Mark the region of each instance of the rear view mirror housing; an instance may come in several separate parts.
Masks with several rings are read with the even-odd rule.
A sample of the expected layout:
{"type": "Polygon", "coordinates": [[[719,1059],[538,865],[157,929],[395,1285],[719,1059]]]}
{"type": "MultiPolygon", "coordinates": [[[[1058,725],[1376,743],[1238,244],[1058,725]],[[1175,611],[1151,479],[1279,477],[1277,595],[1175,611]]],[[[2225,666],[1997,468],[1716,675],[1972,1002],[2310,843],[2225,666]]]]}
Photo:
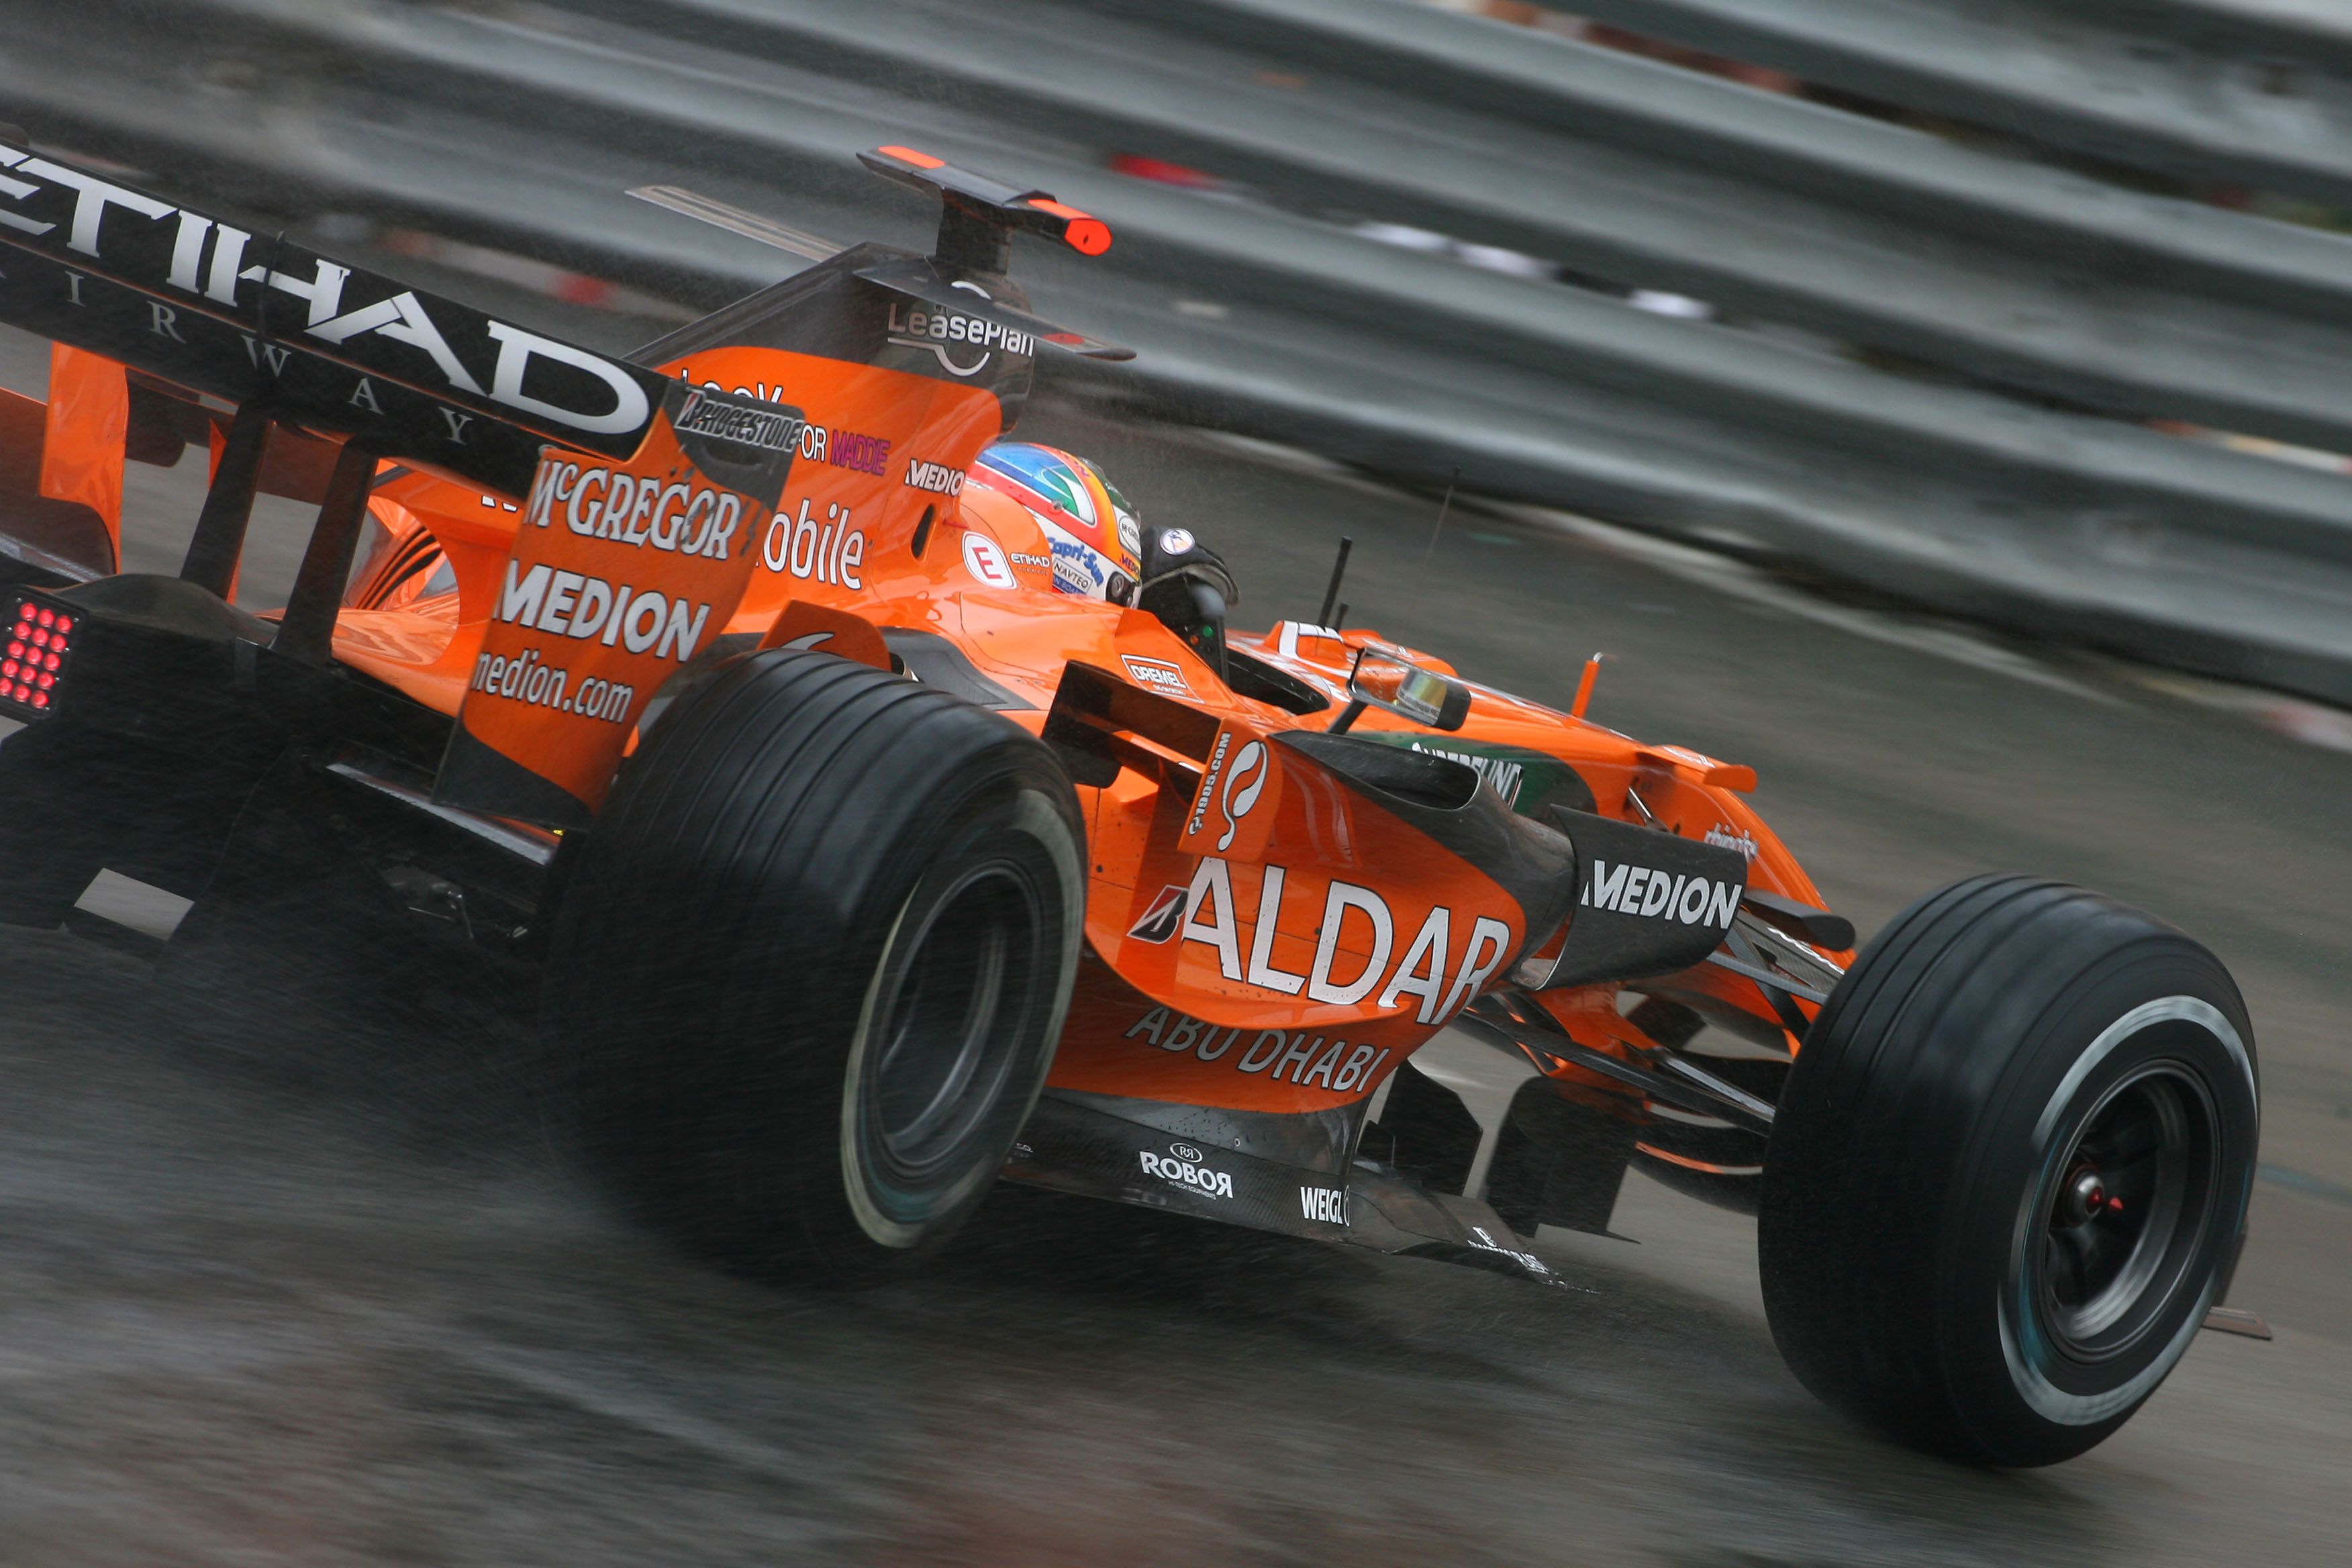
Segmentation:
{"type": "Polygon", "coordinates": [[[1348,680],[1349,705],[1331,727],[1332,732],[1345,732],[1368,705],[1442,731],[1455,731],[1465,721],[1472,696],[1466,685],[1424,669],[1402,656],[1367,646],[1359,651],[1348,680]]]}

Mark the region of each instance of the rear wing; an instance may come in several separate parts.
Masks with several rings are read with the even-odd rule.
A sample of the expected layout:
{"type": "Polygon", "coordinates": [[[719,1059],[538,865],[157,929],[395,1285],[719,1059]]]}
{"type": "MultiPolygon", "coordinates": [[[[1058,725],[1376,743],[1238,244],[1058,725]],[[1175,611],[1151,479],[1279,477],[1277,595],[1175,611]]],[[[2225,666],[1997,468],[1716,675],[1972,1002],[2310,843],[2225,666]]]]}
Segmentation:
{"type": "Polygon", "coordinates": [[[0,321],[122,363],[163,380],[240,405],[264,402],[278,422],[350,438],[378,456],[422,460],[520,500],[527,491],[545,442],[624,460],[640,448],[674,383],[652,371],[545,336],[269,234],[262,234],[87,170],[0,140],[0,321]]]}
{"type": "MultiPolygon", "coordinates": [[[[801,409],[686,383],[542,334],[0,139],[0,320],[121,363],[131,371],[237,405],[179,578],[99,578],[50,614],[101,624],[127,605],[198,637],[223,625],[269,430],[281,426],[340,440],[341,447],[289,600],[267,648],[237,657],[326,669],[341,597],[379,463],[394,458],[430,467],[516,499],[522,517],[481,661],[437,773],[436,799],[495,815],[571,826],[593,816],[634,726],[665,674],[707,646],[735,611],[754,561],[754,524],[776,508],[803,431],[801,409]],[[583,540],[551,526],[559,497],[588,485],[638,497],[625,543],[583,540]],[[591,581],[607,595],[607,634],[593,638],[557,615],[587,601],[591,581]],[[550,631],[569,631],[561,670],[540,668],[550,631]],[[625,579],[599,552],[633,557],[625,579]]],[[[33,721],[71,706],[28,690],[9,715],[33,721]]]]}
{"type": "Polygon", "coordinates": [[[0,131],[0,320],[237,407],[174,592],[200,612],[229,594],[268,431],[278,425],[341,440],[342,451],[271,652],[323,668],[373,474],[387,458],[430,467],[517,500],[522,519],[434,794],[444,804],[564,826],[591,820],[637,719],[664,679],[695,658],[733,616],[803,435],[804,411],[723,381],[725,350],[767,332],[795,405],[822,405],[823,423],[891,436],[924,473],[876,474],[853,499],[871,519],[933,512],[971,458],[1012,422],[1040,343],[1099,359],[1129,358],[1131,352],[1043,321],[1004,275],[1013,231],[1039,232],[1092,256],[1112,243],[1107,225],[1040,192],[1008,186],[904,147],[864,155],[867,166],[943,203],[934,256],[863,246],[638,351],[692,374],[674,376],[582,348],[34,151],[0,131]]]}

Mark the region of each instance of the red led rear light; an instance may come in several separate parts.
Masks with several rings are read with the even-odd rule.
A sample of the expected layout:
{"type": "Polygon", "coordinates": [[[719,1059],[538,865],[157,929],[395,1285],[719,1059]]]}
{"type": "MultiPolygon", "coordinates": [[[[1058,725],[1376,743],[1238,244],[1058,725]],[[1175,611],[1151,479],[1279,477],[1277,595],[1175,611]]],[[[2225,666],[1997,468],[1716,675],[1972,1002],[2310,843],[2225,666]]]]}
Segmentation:
{"type": "Polygon", "coordinates": [[[11,628],[5,658],[0,658],[0,706],[14,705],[20,719],[50,710],[71,653],[72,635],[80,618],[27,594],[15,598],[12,616],[0,622],[11,628]]]}

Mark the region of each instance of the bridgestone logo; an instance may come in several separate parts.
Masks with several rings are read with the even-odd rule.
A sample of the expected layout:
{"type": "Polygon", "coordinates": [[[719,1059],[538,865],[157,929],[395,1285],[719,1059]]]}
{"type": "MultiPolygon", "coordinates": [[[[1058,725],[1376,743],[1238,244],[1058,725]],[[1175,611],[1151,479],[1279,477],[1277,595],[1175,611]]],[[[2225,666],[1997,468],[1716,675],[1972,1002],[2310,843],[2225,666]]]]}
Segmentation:
{"type": "Polygon", "coordinates": [[[1147,1151],[1139,1152],[1141,1168],[1148,1174],[1165,1182],[1190,1188],[1205,1196],[1226,1199],[1234,1195],[1231,1173],[1214,1171],[1174,1157],[1164,1157],[1147,1151]]]}
{"type": "Polygon", "coordinates": [[[674,423],[675,429],[772,451],[787,450],[799,445],[802,421],[791,416],[761,409],[742,407],[698,390],[690,392],[674,423]]]}

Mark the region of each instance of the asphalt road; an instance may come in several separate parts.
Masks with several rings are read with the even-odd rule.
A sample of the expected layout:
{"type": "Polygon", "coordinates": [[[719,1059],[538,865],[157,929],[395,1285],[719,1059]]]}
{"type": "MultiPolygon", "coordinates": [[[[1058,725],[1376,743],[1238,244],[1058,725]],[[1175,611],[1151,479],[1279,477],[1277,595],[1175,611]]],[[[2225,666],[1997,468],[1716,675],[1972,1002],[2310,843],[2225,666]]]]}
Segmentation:
{"type": "MultiPolygon", "coordinates": [[[[1608,650],[1596,719],[1759,767],[1759,799],[1838,908],[1869,930],[1921,890],[1984,868],[2074,878],[2155,909],[2214,945],[2248,992],[2264,1066],[2267,1168],[2236,1301],[2270,1316],[2274,1343],[2207,1334],[2135,1423],[2084,1459],[2034,1474],[1977,1472],[1908,1455],[1830,1415],[1780,1367],[1758,1305],[1750,1225],[1632,1180],[1617,1224],[1642,1245],[1546,1234],[1578,1292],[1005,1189],[931,1279],[852,1298],[755,1287],[712,1272],[604,1215],[552,1158],[520,1083],[516,1047],[462,1028],[399,1028],[255,973],[201,996],[158,988],[140,963],[61,933],[0,933],[0,1564],[2338,1564],[2352,1555],[2352,1058],[2343,1041],[2352,755],[2276,733],[2332,734],[2330,716],[2215,689],[2164,688],[2145,671],[2025,651],[1801,593],[1741,568],[1549,520],[1457,506],[1433,544],[1437,506],[1286,457],[1166,432],[1122,433],[1048,406],[1024,430],[1097,455],[1155,522],[1189,525],[1239,568],[1242,625],[1314,611],[1337,535],[1355,537],[1351,618],[1444,654],[1480,679],[1561,702],[1586,653],[1608,650]]],[[[134,472],[134,524],[185,527],[198,467],[134,472]]],[[[257,535],[255,584],[290,558],[257,535]]],[[[19,385],[37,368],[10,345],[0,375],[19,385]]]]}

